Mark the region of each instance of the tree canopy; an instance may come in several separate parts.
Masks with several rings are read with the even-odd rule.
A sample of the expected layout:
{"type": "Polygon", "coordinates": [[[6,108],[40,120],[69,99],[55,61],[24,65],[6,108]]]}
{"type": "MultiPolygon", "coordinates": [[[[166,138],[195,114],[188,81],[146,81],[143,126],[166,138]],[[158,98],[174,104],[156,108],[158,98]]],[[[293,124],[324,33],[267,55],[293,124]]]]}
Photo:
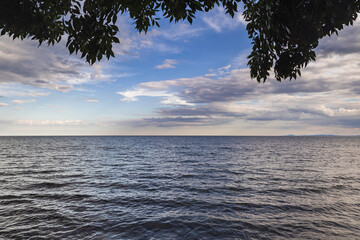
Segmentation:
{"type": "Polygon", "coordinates": [[[101,60],[104,56],[108,58],[114,57],[112,46],[120,41],[115,35],[120,31],[116,25],[118,15],[126,13],[134,20],[135,28],[140,32],[146,32],[150,27],[155,26],[159,27],[159,21],[161,17],[177,22],[181,20],[192,22],[197,12],[207,12],[217,6],[223,6],[228,14],[232,16],[239,10],[238,4],[242,4],[244,18],[247,22],[247,31],[253,45],[248,64],[250,68],[251,77],[261,81],[266,81],[270,71],[274,70],[276,79],[280,81],[287,78],[295,78],[302,73],[299,71],[311,61],[315,61],[316,55],[314,50],[322,37],[336,34],[346,25],[352,25],[360,10],[360,0],[200,0],[0,0],[0,34],[22,39],[29,38],[41,43],[56,44],[63,38],[67,38],[66,45],[70,53],[78,53],[91,64],[101,60]]]}

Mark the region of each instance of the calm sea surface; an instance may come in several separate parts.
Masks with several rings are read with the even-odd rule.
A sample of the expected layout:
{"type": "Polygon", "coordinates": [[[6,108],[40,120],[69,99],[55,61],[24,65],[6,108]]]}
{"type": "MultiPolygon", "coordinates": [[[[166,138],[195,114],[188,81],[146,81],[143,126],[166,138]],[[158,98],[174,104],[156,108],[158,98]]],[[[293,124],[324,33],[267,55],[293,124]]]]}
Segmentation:
{"type": "Polygon", "coordinates": [[[290,239],[360,239],[360,137],[354,137],[0,137],[0,239],[290,239]]]}

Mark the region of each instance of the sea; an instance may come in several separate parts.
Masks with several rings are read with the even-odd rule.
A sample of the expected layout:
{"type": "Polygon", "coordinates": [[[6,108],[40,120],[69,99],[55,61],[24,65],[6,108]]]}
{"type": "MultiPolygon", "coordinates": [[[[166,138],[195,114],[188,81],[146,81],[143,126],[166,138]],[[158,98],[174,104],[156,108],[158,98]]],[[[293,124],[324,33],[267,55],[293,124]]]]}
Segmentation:
{"type": "Polygon", "coordinates": [[[360,137],[301,137],[293,136],[283,137],[141,136],[89,136],[77,137],[68,136],[64,137],[0,137],[0,239],[212,239],[360,239],[360,137]]]}

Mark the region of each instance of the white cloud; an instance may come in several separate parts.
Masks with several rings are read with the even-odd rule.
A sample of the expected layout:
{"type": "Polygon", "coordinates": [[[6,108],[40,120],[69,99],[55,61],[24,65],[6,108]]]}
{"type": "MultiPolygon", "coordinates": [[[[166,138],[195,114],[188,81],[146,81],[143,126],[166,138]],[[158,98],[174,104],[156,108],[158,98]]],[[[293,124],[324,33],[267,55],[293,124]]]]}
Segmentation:
{"type": "Polygon", "coordinates": [[[23,104],[35,102],[37,101],[34,99],[30,99],[28,100],[12,100],[12,103],[17,104],[23,104]]]}
{"type": "Polygon", "coordinates": [[[246,26],[247,24],[247,22],[244,18],[242,13],[237,13],[239,14],[236,14],[235,18],[237,23],[240,23],[246,26]]]}
{"type": "Polygon", "coordinates": [[[0,103],[0,107],[5,107],[9,105],[6,103],[0,103]]]}
{"type": "Polygon", "coordinates": [[[37,90],[31,90],[33,89],[28,90],[26,86],[16,83],[18,84],[0,84],[0,96],[9,97],[30,97],[34,98],[38,97],[47,96],[51,93],[47,91],[46,92],[37,90]]]}
{"type": "Polygon", "coordinates": [[[123,61],[129,58],[139,57],[141,51],[145,49],[149,49],[161,52],[172,53],[178,53],[182,50],[180,48],[168,42],[168,40],[173,41],[177,41],[191,38],[200,35],[201,29],[193,27],[188,24],[181,23],[175,24],[170,24],[170,27],[166,28],[154,28],[146,33],[139,33],[134,30],[129,18],[123,17],[119,17],[117,24],[120,32],[118,37],[120,40],[120,44],[114,45],[115,56],[121,56],[121,58],[116,58],[115,61],[118,60],[123,61]]]}
{"type": "Polygon", "coordinates": [[[230,63],[229,65],[222,67],[221,67],[216,70],[220,71],[225,70],[229,70],[231,67],[230,63]]]}
{"type": "Polygon", "coordinates": [[[215,30],[217,32],[221,32],[226,29],[233,29],[238,27],[242,25],[246,25],[247,24],[243,17],[241,13],[235,13],[235,14],[234,18],[233,18],[227,14],[225,14],[225,9],[222,7],[218,7],[213,10],[207,13],[202,16],[202,20],[211,28],[215,30]]]}
{"type": "Polygon", "coordinates": [[[43,92],[34,90],[29,90],[28,92],[23,95],[24,96],[34,97],[43,96],[47,96],[51,93],[47,92],[43,92]]]}
{"type": "Polygon", "coordinates": [[[168,40],[175,41],[184,41],[191,38],[197,37],[201,35],[205,29],[206,28],[197,27],[193,25],[191,25],[187,23],[177,23],[175,24],[171,24],[169,28],[165,29],[155,29],[150,32],[150,36],[157,37],[162,37],[168,40]]]}
{"type": "Polygon", "coordinates": [[[360,21],[356,21],[352,26],[345,26],[343,30],[339,31],[339,35],[337,37],[334,33],[331,37],[325,37],[321,40],[317,49],[317,52],[321,54],[331,54],[335,53],[340,54],[347,54],[356,52],[359,53],[360,51],[360,21]]]}
{"type": "Polygon", "coordinates": [[[86,99],[87,102],[93,103],[97,103],[100,101],[97,99],[86,99]]]}
{"type": "Polygon", "coordinates": [[[160,69],[163,69],[176,68],[177,61],[173,59],[167,59],[162,63],[164,64],[158,65],[154,68],[160,69]]]}
{"type": "Polygon", "coordinates": [[[19,120],[14,122],[16,123],[14,124],[21,125],[40,126],[61,126],[68,125],[77,126],[83,124],[84,122],[80,120],[19,120]]]}
{"type": "MultiPolygon", "coordinates": [[[[319,45],[317,61],[309,64],[307,68],[302,70],[302,77],[290,82],[286,80],[280,83],[271,78],[264,84],[258,84],[255,80],[251,80],[249,76],[249,69],[245,67],[247,52],[243,52],[231,61],[232,65],[226,65],[201,76],[160,81],[144,82],[137,85],[135,89],[118,93],[124,96],[124,100],[135,101],[139,96],[162,97],[161,103],[165,105],[175,102],[175,107],[162,107],[155,113],[155,117],[134,121],[135,126],[175,127],[184,126],[211,126],[239,121],[256,124],[268,124],[279,127],[284,126],[302,131],[307,128],[310,133],[317,130],[325,131],[327,127],[333,131],[341,131],[349,134],[347,128],[360,129],[360,102],[356,100],[360,94],[360,61],[360,52],[356,41],[351,41],[348,37],[359,31],[360,26],[356,24],[351,28],[347,28],[337,37],[323,39],[319,45]],[[344,45],[351,46],[347,49],[335,47],[344,45]],[[336,45],[331,41],[337,41],[336,45]],[[171,96],[175,96],[174,101],[171,96]]],[[[216,21],[221,24],[212,27],[220,31],[224,28],[232,28],[237,25],[221,25],[223,21],[216,21]]]]}
{"type": "MultiPolygon", "coordinates": [[[[302,70],[302,77],[292,81],[286,80],[280,83],[273,79],[269,79],[266,83],[262,84],[250,79],[248,68],[235,69],[229,65],[219,68],[201,76],[160,81],[145,82],[138,85],[135,91],[129,91],[123,96],[133,97],[142,96],[161,96],[169,100],[172,94],[185,103],[176,107],[163,107],[158,109],[157,117],[143,119],[145,126],[160,126],[164,127],[179,126],[204,126],[226,124],[232,121],[262,122],[258,124],[274,122],[281,122],[310,129],[316,127],[324,129],[326,126],[346,132],[346,128],[360,129],[360,103],[357,99],[360,94],[360,51],[341,51],[337,53],[333,51],[329,53],[320,53],[316,62],[310,63],[307,68],[302,70]]],[[[141,122],[137,121],[137,125],[141,126],[141,122]]],[[[342,39],[347,40],[345,35],[342,39]]]]}
{"type": "Polygon", "coordinates": [[[192,106],[193,104],[187,102],[183,99],[180,98],[175,95],[171,95],[173,96],[166,96],[168,97],[161,101],[162,104],[167,105],[175,105],[188,106],[192,106]]]}
{"type": "MultiPolygon", "coordinates": [[[[70,55],[62,42],[54,46],[43,46],[37,47],[37,42],[26,39],[22,41],[17,39],[13,40],[8,37],[4,36],[0,38],[0,85],[4,86],[8,86],[16,84],[28,85],[38,88],[44,88],[63,92],[67,92],[75,88],[80,85],[97,83],[100,81],[109,81],[113,80],[114,76],[110,74],[103,74],[103,64],[95,64],[91,66],[77,56],[70,55]]],[[[48,92],[33,90],[28,91],[27,95],[33,97],[51,94],[48,92]]],[[[21,91],[17,90],[18,94],[21,91]]]]}
{"type": "Polygon", "coordinates": [[[187,102],[179,97],[175,94],[167,91],[155,90],[138,88],[138,89],[133,90],[129,90],[122,92],[118,92],[116,93],[125,97],[121,100],[130,102],[133,101],[137,101],[138,99],[137,97],[143,96],[148,97],[159,97],[163,99],[160,103],[167,105],[191,105],[193,104],[187,102]]]}
{"type": "Polygon", "coordinates": [[[172,95],[170,94],[165,91],[154,91],[142,89],[136,89],[134,90],[129,90],[122,92],[118,92],[116,93],[125,97],[121,100],[123,101],[127,101],[130,102],[139,100],[136,98],[139,96],[160,97],[168,97],[172,95]]]}
{"type": "Polygon", "coordinates": [[[235,67],[240,68],[245,68],[249,67],[247,65],[249,59],[247,58],[250,54],[251,52],[251,48],[244,50],[239,53],[232,61],[232,65],[235,67]]]}
{"type": "MultiPolygon", "coordinates": [[[[17,84],[65,92],[75,89],[82,89],[84,84],[95,84],[101,81],[113,81],[121,77],[131,76],[133,74],[127,73],[123,73],[111,74],[110,63],[98,63],[90,66],[77,56],[73,55],[70,56],[63,42],[50,47],[44,46],[37,47],[37,42],[26,39],[22,41],[18,40],[13,40],[5,36],[0,38],[0,86],[0,94],[4,96],[25,96],[25,95],[33,97],[50,94],[50,92],[38,91],[27,92],[19,91],[20,87],[10,92],[1,93],[1,87],[17,84]]],[[[141,52],[144,48],[150,48],[156,51],[177,53],[181,51],[177,46],[173,46],[164,40],[169,40],[173,41],[184,40],[198,36],[202,30],[184,23],[172,24],[168,28],[154,29],[145,34],[135,32],[129,20],[126,16],[118,18],[118,26],[120,30],[120,36],[121,44],[114,45],[114,49],[116,56],[122,57],[113,59],[114,62],[121,61],[125,61],[129,58],[138,57],[141,52]]],[[[163,67],[175,67],[176,63],[171,60],[163,67]]]]}

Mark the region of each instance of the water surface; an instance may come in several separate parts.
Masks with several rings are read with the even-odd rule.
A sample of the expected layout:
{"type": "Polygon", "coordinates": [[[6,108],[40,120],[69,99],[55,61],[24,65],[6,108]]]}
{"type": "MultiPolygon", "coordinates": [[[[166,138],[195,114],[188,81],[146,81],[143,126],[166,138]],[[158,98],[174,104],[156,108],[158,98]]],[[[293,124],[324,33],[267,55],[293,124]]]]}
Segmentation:
{"type": "Polygon", "coordinates": [[[360,239],[360,137],[0,137],[0,239],[360,239]]]}

